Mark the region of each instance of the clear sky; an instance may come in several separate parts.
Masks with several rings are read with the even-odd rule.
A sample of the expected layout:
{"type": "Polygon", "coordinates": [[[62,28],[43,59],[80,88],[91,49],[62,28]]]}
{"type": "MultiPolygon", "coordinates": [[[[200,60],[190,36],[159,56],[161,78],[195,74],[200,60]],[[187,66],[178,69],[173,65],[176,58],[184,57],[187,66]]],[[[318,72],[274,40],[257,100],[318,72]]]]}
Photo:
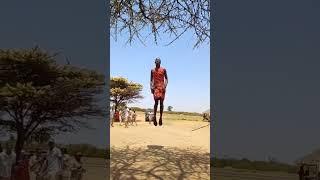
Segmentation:
{"type": "Polygon", "coordinates": [[[110,59],[111,67],[111,76],[122,76],[131,81],[143,84],[143,89],[142,94],[145,98],[130,106],[138,106],[144,108],[149,108],[153,107],[153,98],[150,89],[150,70],[155,67],[154,60],[158,56],[162,61],[161,65],[167,69],[169,81],[166,94],[165,107],[172,106],[174,111],[202,112],[210,108],[210,48],[208,43],[203,44],[200,48],[193,49],[193,34],[189,33],[183,36],[173,44],[169,46],[165,46],[165,42],[170,41],[163,38],[163,40],[159,42],[159,46],[149,41],[145,46],[138,42],[131,45],[125,43],[127,40],[125,36],[118,38],[116,42],[114,38],[111,38],[110,43],[111,47],[110,51],[111,55],[110,59]]]}
{"type": "MultiPolygon", "coordinates": [[[[42,48],[51,52],[62,52],[65,56],[69,57],[72,65],[97,71],[106,74],[108,56],[106,56],[105,1],[70,0],[42,1],[33,0],[25,1],[11,0],[13,1],[2,1],[0,4],[0,19],[1,23],[0,34],[0,48],[31,48],[38,44],[42,48]]],[[[99,119],[90,119],[90,124],[94,129],[81,129],[78,133],[74,134],[61,133],[57,138],[57,142],[68,143],[86,143],[95,145],[102,148],[106,147],[108,138],[106,121],[103,117],[99,119]]],[[[100,97],[102,105],[106,104],[107,98],[104,96],[100,97]]],[[[59,63],[65,63],[64,58],[59,55],[58,60],[59,63]]]]}
{"type": "Polygon", "coordinates": [[[320,130],[320,115],[319,111],[320,93],[320,60],[320,50],[320,23],[318,23],[320,15],[320,1],[314,0],[307,1],[293,0],[271,0],[267,1],[245,0],[241,1],[235,0],[217,0],[216,24],[217,30],[216,34],[217,38],[215,64],[215,71],[210,73],[214,76],[215,102],[217,114],[216,132],[210,142],[214,144],[214,150],[217,154],[265,160],[265,157],[270,156],[276,157],[279,161],[291,162],[315,150],[320,148],[320,130]]]}

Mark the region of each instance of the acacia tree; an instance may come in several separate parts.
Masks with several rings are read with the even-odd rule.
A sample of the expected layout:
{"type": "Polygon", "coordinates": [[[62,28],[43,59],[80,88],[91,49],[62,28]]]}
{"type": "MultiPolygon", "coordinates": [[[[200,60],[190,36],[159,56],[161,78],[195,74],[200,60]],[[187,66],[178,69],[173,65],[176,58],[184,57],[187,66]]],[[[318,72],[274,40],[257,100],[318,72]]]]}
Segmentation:
{"type": "Polygon", "coordinates": [[[98,105],[96,95],[102,92],[104,80],[104,76],[95,72],[66,65],[59,65],[55,62],[56,54],[51,54],[36,47],[32,49],[20,50],[0,50],[0,115],[0,128],[10,133],[15,134],[16,138],[15,150],[18,158],[25,143],[29,138],[44,134],[48,137],[60,132],[72,132],[77,130],[82,127],[88,127],[87,118],[104,115],[102,108],[98,105]]]}
{"type": "Polygon", "coordinates": [[[129,82],[126,78],[120,77],[112,77],[110,81],[110,101],[114,103],[116,112],[118,108],[121,104],[133,103],[131,102],[133,102],[139,99],[143,98],[140,93],[141,93],[143,86],[140,84],[132,82],[129,82]]]}
{"type": "Polygon", "coordinates": [[[168,111],[171,112],[173,108],[172,106],[168,106],[168,111]]]}
{"type": "Polygon", "coordinates": [[[182,1],[176,0],[150,0],[146,1],[140,0],[110,0],[110,7],[111,14],[110,21],[110,25],[112,32],[111,34],[117,39],[117,34],[124,32],[128,35],[128,43],[130,43],[137,38],[140,42],[144,43],[148,37],[152,35],[156,44],[160,35],[168,35],[172,39],[166,44],[169,45],[175,41],[188,31],[192,31],[195,36],[196,40],[194,47],[199,47],[199,45],[205,42],[208,42],[210,35],[210,0],[186,0],[182,1]]]}

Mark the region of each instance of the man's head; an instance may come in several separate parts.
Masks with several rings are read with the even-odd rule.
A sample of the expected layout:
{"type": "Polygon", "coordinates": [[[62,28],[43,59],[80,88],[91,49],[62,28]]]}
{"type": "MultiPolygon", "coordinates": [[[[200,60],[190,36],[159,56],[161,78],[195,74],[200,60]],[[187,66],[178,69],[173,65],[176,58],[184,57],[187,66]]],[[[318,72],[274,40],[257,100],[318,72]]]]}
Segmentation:
{"type": "Polygon", "coordinates": [[[160,58],[156,58],[155,61],[156,67],[159,68],[161,64],[161,62],[160,58]]]}
{"type": "Polygon", "coordinates": [[[82,154],[83,153],[79,152],[75,154],[75,159],[77,160],[81,160],[82,156],[82,154]]]}

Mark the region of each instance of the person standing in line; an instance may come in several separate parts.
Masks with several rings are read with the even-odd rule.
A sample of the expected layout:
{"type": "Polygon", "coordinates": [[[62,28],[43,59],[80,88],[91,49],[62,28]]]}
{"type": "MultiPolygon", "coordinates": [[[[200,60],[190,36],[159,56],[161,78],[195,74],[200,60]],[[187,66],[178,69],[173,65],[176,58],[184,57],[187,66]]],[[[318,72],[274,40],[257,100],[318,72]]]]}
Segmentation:
{"type": "Polygon", "coordinates": [[[14,165],[15,165],[16,160],[16,156],[11,146],[7,144],[5,150],[2,150],[2,153],[0,155],[0,163],[3,165],[0,165],[2,168],[0,170],[0,180],[10,180],[12,175],[14,165]]]}
{"type": "Polygon", "coordinates": [[[133,121],[136,125],[137,127],[136,116],[137,116],[135,112],[135,110],[133,110],[132,113],[132,123],[133,125],[133,121]]]}
{"type": "Polygon", "coordinates": [[[63,159],[62,174],[62,179],[65,180],[70,180],[71,176],[71,172],[70,168],[71,164],[71,157],[68,153],[67,149],[65,148],[63,148],[62,151],[63,155],[63,159]]]}
{"type": "Polygon", "coordinates": [[[31,156],[29,160],[30,178],[32,180],[37,180],[37,174],[39,174],[42,165],[43,159],[41,156],[40,150],[38,149],[36,149],[32,156],[31,156]]]}
{"type": "Polygon", "coordinates": [[[19,159],[17,163],[14,167],[14,168],[11,180],[30,180],[29,163],[29,155],[24,151],[22,151],[19,159]]]}
{"type": "Polygon", "coordinates": [[[47,180],[59,180],[62,170],[62,163],[63,159],[61,151],[59,148],[57,148],[53,140],[52,140],[48,142],[49,149],[46,157],[47,165],[46,167],[44,179],[47,180]]]}
{"type": "Polygon", "coordinates": [[[74,157],[74,160],[72,161],[71,170],[71,180],[82,180],[83,178],[83,176],[86,171],[83,166],[82,158],[82,154],[81,153],[77,153],[74,157]]]}
{"type": "Polygon", "coordinates": [[[128,128],[129,114],[129,108],[127,107],[125,107],[124,112],[124,118],[125,124],[125,128],[128,128]]]}
{"type": "Polygon", "coordinates": [[[118,114],[120,125],[121,126],[122,126],[123,118],[123,112],[124,111],[120,110],[119,109],[118,114]]]}
{"type": "Polygon", "coordinates": [[[298,172],[299,178],[299,180],[304,180],[304,167],[305,166],[301,165],[298,172]]]}
{"type": "Polygon", "coordinates": [[[110,117],[111,127],[113,127],[114,120],[115,116],[115,107],[114,106],[110,106],[110,117]]]}
{"type": "Polygon", "coordinates": [[[6,175],[5,170],[6,170],[5,165],[4,157],[5,153],[3,149],[1,143],[0,146],[0,180],[3,180],[5,177],[5,173],[6,175]]]}

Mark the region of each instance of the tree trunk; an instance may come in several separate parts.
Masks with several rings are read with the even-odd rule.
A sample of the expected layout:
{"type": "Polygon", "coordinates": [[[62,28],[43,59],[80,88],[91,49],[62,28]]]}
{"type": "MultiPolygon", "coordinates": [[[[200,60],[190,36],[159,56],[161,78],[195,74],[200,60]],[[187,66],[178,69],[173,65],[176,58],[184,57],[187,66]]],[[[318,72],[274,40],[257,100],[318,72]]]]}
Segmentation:
{"type": "Polygon", "coordinates": [[[118,103],[115,103],[115,112],[117,112],[118,108],[118,103]]]}
{"type": "Polygon", "coordinates": [[[17,134],[17,138],[15,146],[16,160],[16,164],[20,158],[22,149],[23,149],[25,138],[24,134],[20,129],[20,131],[18,130],[17,134]]]}

